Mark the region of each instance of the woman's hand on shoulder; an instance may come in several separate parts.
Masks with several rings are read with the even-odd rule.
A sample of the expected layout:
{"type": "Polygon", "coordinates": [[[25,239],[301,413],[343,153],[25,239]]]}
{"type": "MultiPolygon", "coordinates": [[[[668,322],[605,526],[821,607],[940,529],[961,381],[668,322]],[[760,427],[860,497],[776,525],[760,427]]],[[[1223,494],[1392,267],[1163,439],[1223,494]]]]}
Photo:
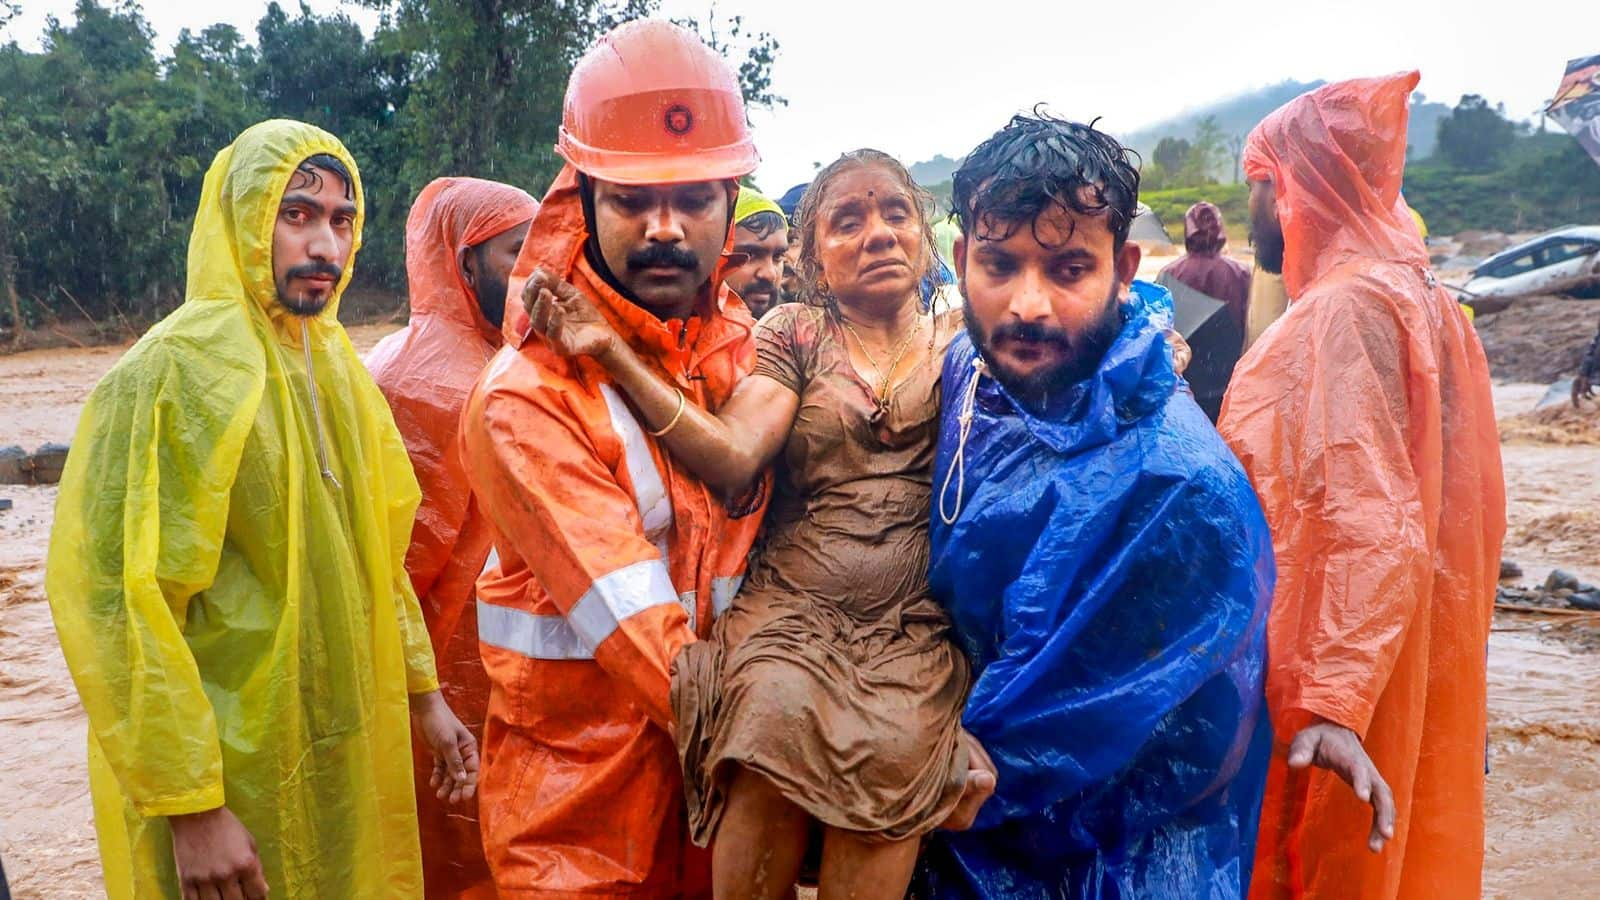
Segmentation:
{"type": "Polygon", "coordinates": [[[603,363],[623,345],[622,340],[589,297],[570,283],[540,267],[535,270],[523,287],[522,302],[531,322],[531,331],[541,335],[563,356],[589,356],[603,363]]]}

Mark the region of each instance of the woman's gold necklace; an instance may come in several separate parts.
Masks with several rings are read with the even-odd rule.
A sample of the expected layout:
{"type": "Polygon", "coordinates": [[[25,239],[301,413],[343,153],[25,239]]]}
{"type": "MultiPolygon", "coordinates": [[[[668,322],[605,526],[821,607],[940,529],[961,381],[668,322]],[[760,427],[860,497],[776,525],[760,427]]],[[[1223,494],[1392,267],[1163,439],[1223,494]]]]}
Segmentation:
{"type": "Polygon", "coordinates": [[[918,316],[913,326],[902,340],[895,353],[887,372],[880,367],[875,356],[860,335],[853,327],[845,316],[841,313],[839,319],[841,323],[857,341],[879,381],[879,386],[875,394],[880,407],[887,407],[892,397],[891,379],[909,346],[912,339],[920,330],[922,319],[918,316]]]}

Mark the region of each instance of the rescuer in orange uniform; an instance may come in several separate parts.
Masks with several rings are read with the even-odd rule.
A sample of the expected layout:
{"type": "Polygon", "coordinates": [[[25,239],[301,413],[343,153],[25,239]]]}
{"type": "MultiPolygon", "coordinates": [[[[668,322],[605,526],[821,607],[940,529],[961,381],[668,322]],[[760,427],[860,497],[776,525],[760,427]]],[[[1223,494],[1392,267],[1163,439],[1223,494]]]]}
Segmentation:
{"type": "MultiPolygon", "coordinates": [[[[679,421],[641,421],[592,359],[564,359],[530,329],[527,314],[513,301],[506,313],[507,346],[492,360],[466,405],[462,440],[473,489],[491,524],[500,559],[478,581],[480,650],[492,683],[480,786],[485,848],[497,888],[507,898],[708,896],[710,855],[690,844],[669,703],[670,671],[679,649],[706,635],[737,589],[764,504],[764,488],[729,505],[664,453],[652,436],[666,433],[679,421]]],[[[721,281],[739,179],[758,164],[735,78],[720,59],[688,31],[658,20],[621,25],[578,62],[568,85],[557,151],[568,163],[545,198],[512,274],[510,297],[559,277],[590,297],[620,335],[691,403],[715,411],[754,364],[753,319],[721,281]]]]}
{"type": "MultiPolygon", "coordinates": [[[[429,631],[443,693],[454,711],[481,744],[489,689],[478,646],[474,583],[492,552],[488,523],[475,508],[458,445],[458,426],[467,396],[488,361],[503,343],[500,331],[509,275],[539,204],[524,191],[505,184],[473,178],[438,178],[423,189],[414,203],[407,223],[406,254],[411,314],[408,326],[382,340],[365,360],[394,415],[423,493],[405,562],[429,631]]],[[[425,745],[416,749],[416,788],[426,897],[430,899],[494,897],[475,808],[445,805],[431,784],[434,762],[425,745]]]]}
{"type": "Polygon", "coordinates": [[[1291,306],[1239,362],[1220,415],[1220,429],[1250,475],[1273,533],[1279,575],[1268,627],[1267,695],[1277,737],[1261,818],[1251,897],[1388,898],[1478,897],[1481,887],[1487,641],[1505,523],[1505,494],[1487,363],[1472,326],[1433,275],[1417,228],[1400,196],[1413,73],[1328,85],[1288,103],[1251,132],[1244,155],[1258,263],[1269,272],[1281,271],[1291,306]]]}

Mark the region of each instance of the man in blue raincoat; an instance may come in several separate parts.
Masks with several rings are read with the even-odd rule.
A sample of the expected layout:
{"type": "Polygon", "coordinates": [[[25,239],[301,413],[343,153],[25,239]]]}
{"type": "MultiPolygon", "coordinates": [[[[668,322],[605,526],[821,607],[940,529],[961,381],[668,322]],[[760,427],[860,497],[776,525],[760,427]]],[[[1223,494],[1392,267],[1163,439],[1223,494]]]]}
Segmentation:
{"type": "Polygon", "coordinates": [[[1163,288],[1134,280],[1140,248],[1127,240],[1139,179],[1120,144],[1094,128],[1039,116],[1020,116],[968,156],[954,180],[954,203],[965,237],[955,246],[969,332],[952,343],[944,370],[944,409],[935,478],[930,584],[949,611],[976,675],[964,722],[994,760],[999,785],[970,832],[937,834],[924,859],[917,896],[962,898],[1153,897],[1244,897],[1271,733],[1263,710],[1264,626],[1274,576],[1269,532],[1246,476],[1176,375],[1165,335],[1171,300],[1163,288]]]}

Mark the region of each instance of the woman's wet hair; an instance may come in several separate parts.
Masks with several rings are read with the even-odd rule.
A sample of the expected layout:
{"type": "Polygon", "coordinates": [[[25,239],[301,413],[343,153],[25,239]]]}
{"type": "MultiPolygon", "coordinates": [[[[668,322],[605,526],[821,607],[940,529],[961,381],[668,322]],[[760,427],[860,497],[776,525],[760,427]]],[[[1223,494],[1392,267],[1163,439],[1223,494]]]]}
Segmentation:
{"type": "Polygon", "coordinates": [[[1123,247],[1136,212],[1140,178],[1136,154],[1094,127],[1096,121],[1086,125],[1057,118],[1035,109],[1033,115],[1019,115],[968,155],[953,177],[952,204],[963,233],[984,240],[1005,240],[1026,224],[1038,235],[1036,222],[1041,214],[1057,204],[1075,215],[1104,215],[1116,249],[1123,247]]]}
{"type": "Polygon", "coordinates": [[[817,306],[829,306],[833,301],[831,295],[822,289],[823,274],[816,244],[817,218],[824,203],[831,195],[833,182],[842,174],[861,168],[876,167],[888,172],[911,197],[918,216],[923,239],[919,257],[914,263],[919,284],[932,276],[936,265],[934,252],[935,242],[932,226],[935,201],[931,193],[916,183],[904,165],[890,155],[874,149],[864,148],[846,153],[821,170],[805,192],[796,214],[796,225],[801,247],[798,265],[800,284],[798,295],[801,302],[817,306]]]}

